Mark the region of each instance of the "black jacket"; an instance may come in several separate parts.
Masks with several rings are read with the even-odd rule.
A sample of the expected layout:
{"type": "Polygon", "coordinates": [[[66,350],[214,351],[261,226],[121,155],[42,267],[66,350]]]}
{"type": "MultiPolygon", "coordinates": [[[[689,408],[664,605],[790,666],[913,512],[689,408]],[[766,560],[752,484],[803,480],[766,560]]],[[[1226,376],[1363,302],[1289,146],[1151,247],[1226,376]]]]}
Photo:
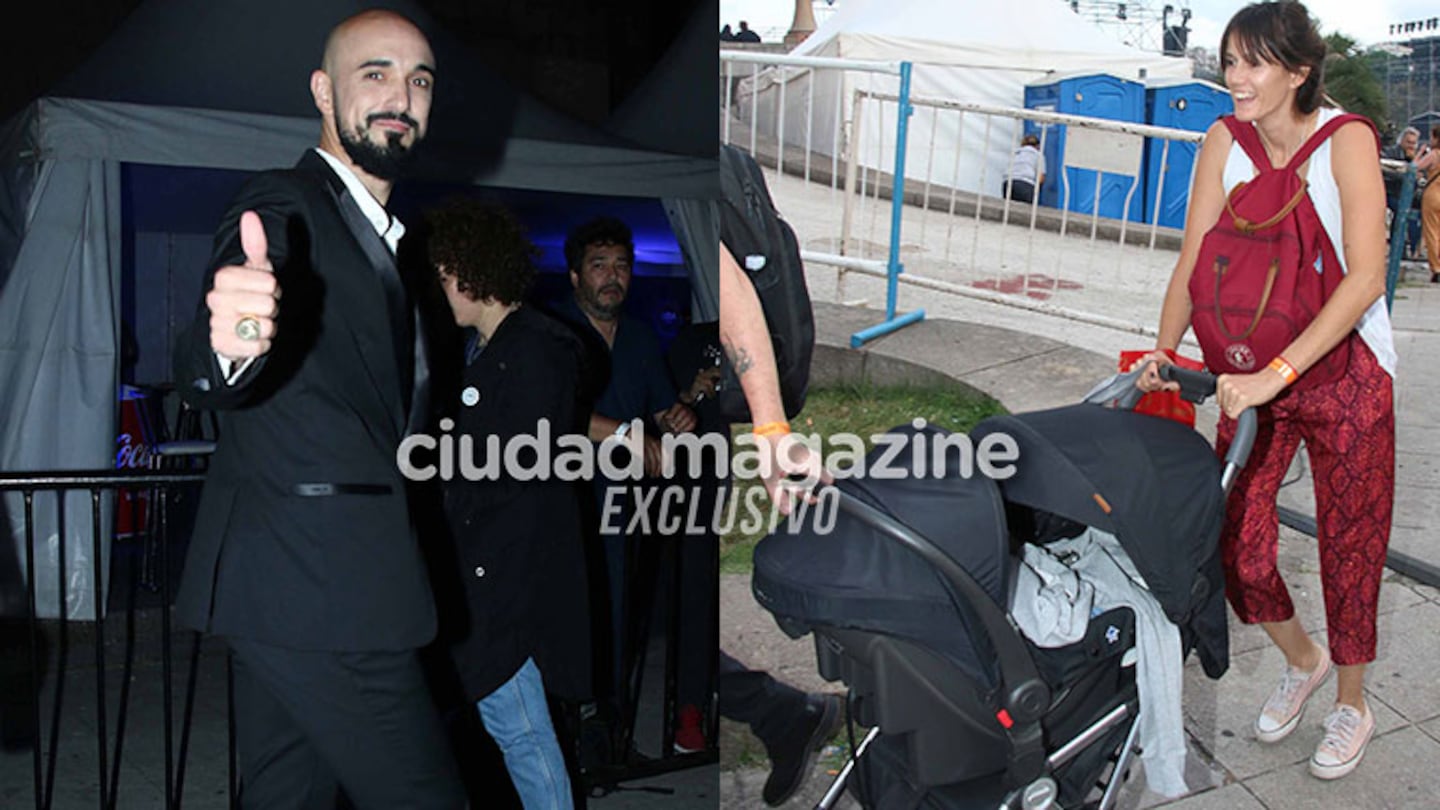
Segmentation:
{"type": "MultiPolygon", "coordinates": [[[[590,661],[587,584],[577,484],[556,479],[522,481],[511,479],[497,459],[495,480],[471,481],[458,474],[445,487],[446,510],[468,611],[468,633],[453,642],[452,651],[463,686],[472,700],[484,696],[506,681],[528,656],[536,658],[549,692],[575,700],[590,696],[590,661]]],[[[454,437],[471,436],[477,468],[495,458],[484,447],[489,440],[502,452],[511,437],[539,435],[538,421],[549,420],[551,459],[558,451],[555,444],[561,434],[580,434],[579,445],[590,447],[579,418],[589,410],[576,407],[582,347],[568,328],[525,306],[506,317],[483,350],[464,370],[459,401],[442,409],[455,415],[454,437]]],[[[533,467],[534,455],[526,452],[520,458],[525,467],[533,467]]]]}
{"type": "Polygon", "coordinates": [[[235,385],[226,385],[209,344],[209,312],[202,297],[195,320],[177,342],[174,375],[183,398],[195,407],[220,410],[220,439],[204,488],[176,604],[178,617],[187,627],[294,648],[338,651],[411,649],[425,644],[435,633],[434,607],[424,565],[411,528],[404,480],[397,467],[396,450],[424,396],[424,353],[413,329],[415,314],[390,253],[336,174],[320,156],[309,151],[292,170],[260,173],[246,184],[219,225],[205,289],[212,287],[215,267],[244,263],[237,223],[244,210],[255,210],[261,216],[283,294],[273,351],[249,367],[235,385]]]}

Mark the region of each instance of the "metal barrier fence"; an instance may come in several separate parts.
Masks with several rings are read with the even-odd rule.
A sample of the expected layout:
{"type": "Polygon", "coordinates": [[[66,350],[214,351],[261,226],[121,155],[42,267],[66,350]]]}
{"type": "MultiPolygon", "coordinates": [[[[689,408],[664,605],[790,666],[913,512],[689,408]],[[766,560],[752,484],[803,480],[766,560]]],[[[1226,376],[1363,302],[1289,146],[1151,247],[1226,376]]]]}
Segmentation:
{"type": "MultiPolygon", "coordinates": [[[[176,638],[171,626],[173,504],[176,495],[205,481],[202,473],[108,471],[0,474],[0,505],[13,498],[23,508],[25,617],[24,636],[15,644],[0,612],[0,677],[19,666],[27,699],[0,703],[0,712],[23,705],[29,716],[33,805],[38,810],[92,803],[102,810],[123,806],[161,806],[161,799],[146,800],[150,785],[122,784],[122,776],[163,778],[163,806],[168,810],[182,807],[197,731],[208,745],[211,760],[218,752],[214,718],[196,717],[197,699],[202,691],[202,636],[187,630],[179,643],[189,642],[183,691],[177,696],[173,687],[176,638]],[[37,606],[37,498],[53,497],[56,511],[70,510],[65,493],[89,493],[91,533],[89,539],[96,560],[112,526],[114,509],[108,502],[131,496],[132,505],[143,497],[148,503],[145,529],[122,541],[118,536],[110,560],[124,559],[123,545],[143,558],[131,565],[130,594],[123,611],[111,612],[107,620],[123,624],[123,661],[117,673],[109,669],[111,632],[106,619],[83,622],[62,611],[56,619],[42,619],[37,606]],[[147,612],[147,621],[159,623],[160,698],[160,723],[132,722],[133,684],[147,679],[137,676],[136,649],[141,643],[135,587],[152,588],[157,609],[147,612]],[[69,660],[77,624],[93,633],[94,677],[93,717],[82,699],[70,698],[77,667],[69,660]],[[74,732],[88,719],[94,721],[94,781],[78,767],[89,751],[79,751],[85,736],[74,732]],[[135,769],[124,767],[125,753],[141,760],[135,769]],[[146,750],[159,737],[162,751],[146,750]],[[118,706],[109,698],[118,689],[118,706]]],[[[681,753],[672,750],[676,725],[680,625],[679,548],[667,542],[660,551],[660,562],[671,569],[665,622],[660,755],[652,760],[633,755],[641,691],[650,639],[651,610],[636,610],[638,650],[631,650],[611,758],[588,764],[577,774],[589,796],[604,796],[625,782],[719,761],[714,714],[705,751],[681,753]]],[[[224,745],[227,805],[236,808],[239,782],[236,754],[233,682],[228,650],[217,649],[211,662],[224,661],[224,745]]],[[[61,531],[52,542],[58,545],[59,603],[65,604],[69,582],[65,563],[77,533],[61,531]]],[[[211,441],[184,441],[159,444],[155,452],[172,456],[204,455],[214,448],[211,441]]],[[[113,604],[109,592],[125,584],[97,575],[86,578],[95,605],[113,604]]],[[[580,737],[579,706],[574,704],[557,723],[569,733],[561,741],[578,747],[580,737]]],[[[219,792],[211,767],[202,784],[191,784],[191,800],[198,791],[219,792]]],[[[0,799],[20,798],[7,786],[0,799]]],[[[8,763],[0,759],[0,774],[9,774],[8,763]]],[[[0,680],[0,690],[14,687],[0,680]]],[[[212,696],[207,710],[217,710],[212,696]]]]}
{"type": "MultiPolygon", "coordinates": [[[[56,805],[58,772],[69,758],[62,755],[61,744],[78,744],[78,736],[61,731],[66,716],[67,656],[72,620],[63,614],[56,620],[39,620],[36,601],[36,494],[56,493],[57,509],[64,509],[64,492],[90,493],[92,552],[99,561],[102,539],[111,529],[102,519],[102,497],[149,494],[149,522],[139,542],[159,559],[142,562],[142,570],[152,562],[159,604],[162,716],[164,808],[180,808],[191,746],[201,647],[200,634],[187,633],[192,639],[177,735],[172,656],[174,638],[170,618],[170,506],[177,491],[199,485],[205,477],[197,473],[137,473],[113,470],[92,472],[0,473],[0,493],[19,493],[23,501],[28,649],[29,722],[33,725],[32,780],[35,809],[46,810],[56,805]],[[50,656],[43,652],[47,629],[57,638],[48,729],[42,723],[46,673],[50,656]]],[[[107,669],[107,631],[104,619],[93,623],[95,667],[95,803],[103,810],[117,806],[121,791],[122,762],[126,741],[134,730],[129,725],[135,665],[137,607],[133,589],[124,614],[124,660],[116,680],[107,669]],[[113,742],[107,693],[118,686],[113,742]]],[[[227,787],[231,807],[235,806],[236,782],[233,705],[229,700],[229,679],[227,666],[227,736],[229,771],[227,787]]],[[[59,537],[61,602],[65,591],[66,532],[59,537]]],[[[103,605],[106,595],[101,576],[90,577],[95,605],[103,605]]],[[[68,774],[62,786],[87,783],[68,774]]]]}
{"type": "MultiPolygon", "coordinates": [[[[729,72],[722,136],[748,148],[775,171],[773,182],[778,204],[800,233],[807,262],[836,267],[834,301],[850,301],[848,278],[885,275],[888,311],[892,274],[905,285],[1141,333],[1152,330],[1178,249],[1182,222],[1194,155],[1203,133],[1033,110],[914,96],[837,81],[802,83],[779,65],[736,82],[729,72]],[[1049,164],[1042,195],[1055,188],[1052,204],[1014,202],[1003,191],[1012,156],[1025,132],[1036,133],[1049,164]],[[889,134],[913,115],[908,132],[908,158],[889,171],[882,169],[902,154],[902,145],[889,134]],[[885,234],[881,206],[892,211],[890,231],[885,234]],[[896,264],[903,266],[904,276],[888,272],[896,264]]],[[[829,60],[803,69],[844,71],[845,60],[829,60]]],[[[748,63],[776,64],[776,57],[746,54],[748,63]]]]}
{"type": "MultiPolygon", "coordinates": [[[[931,109],[930,129],[957,133],[950,159],[930,160],[923,193],[911,195],[912,224],[905,242],[914,254],[906,264],[917,272],[905,280],[918,287],[1136,333],[1151,333],[1178,253],[1180,230],[1161,223],[1182,222],[1195,152],[1203,133],[1040,111],[917,97],[911,100],[914,107],[931,109]],[[1023,132],[1036,134],[1041,155],[1061,157],[1058,165],[1046,165],[1045,184],[1028,204],[1009,199],[1003,188],[1011,158],[1023,132]],[[1047,188],[1053,189],[1054,206],[1041,204],[1047,188]],[[962,163],[977,171],[967,178],[960,174],[962,163]],[[948,166],[951,176],[936,176],[948,166]]],[[[932,136],[931,150],[942,152],[932,136]]]]}
{"type": "Polygon", "coordinates": [[[1400,276],[1401,262],[1404,256],[1409,224],[1412,219],[1420,215],[1411,208],[1414,197],[1423,190],[1418,187],[1419,176],[1413,163],[1393,160],[1381,160],[1382,169],[1402,173],[1401,188],[1398,196],[1390,225],[1390,243],[1387,258],[1387,277],[1386,294],[1387,306],[1392,307],[1396,288],[1400,276]]]}
{"type": "MultiPolygon", "coordinates": [[[[883,133],[879,138],[881,158],[892,158],[889,233],[883,245],[884,260],[845,256],[847,234],[852,211],[850,194],[845,194],[845,217],[838,252],[811,249],[801,252],[806,260],[881,274],[886,280],[886,321],[853,334],[851,341],[854,347],[924,318],[923,308],[897,315],[898,283],[903,270],[900,253],[909,119],[912,113],[909,100],[912,65],[907,62],[880,62],[820,57],[797,57],[758,53],[722,52],[722,140],[731,143],[732,110],[748,121],[749,151],[764,163],[759,129],[761,118],[767,115],[775,134],[765,136],[773,145],[772,156],[777,175],[784,176],[791,141],[786,138],[787,121],[793,117],[785,101],[791,79],[812,79],[824,70],[829,78],[853,72],[869,77],[895,76],[899,86],[893,97],[896,107],[893,152],[885,150],[883,133]],[[742,81],[734,73],[736,64],[749,64],[751,74],[742,81]],[[771,98],[762,109],[761,98],[770,91],[771,98]],[[768,88],[759,87],[763,79],[773,82],[768,88]],[[737,99],[736,90],[744,90],[745,99],[737,99]]],[[[856,189],[858,120],[846,120],[845,81],[833,81],[834,93],[823,93],[820,113],[831,121],[831,127],[815,128],[817,94],[812,87],[805,90],[805,113],[794,122],[803,130],[796,155],[801,165],[791,169],[808,183],[812,178],[827,178],[831,200],[841,188],[839,174],[841,151],[845,152],[846,179],[843,189],[856,189]],[[815,161],[816,156],[828,157],[828,161],[815,161]]],[[[875,131],[888,133],[882,116],[875,131]]]]}
{"type": "MultiPolygon", "coordinates": [[[[1177,261],[1193,168],[1202,132],[905,94],[875,87],[873,79],[842,81],[836,75],[882,76],[890,66],[839,59],[797,59],[761,54],[722,54],[725,80],[722,137],[751,151],[766,167],[778,207],[800,236],[803,257],[812,267],[812,294],[846,304],[885,296],[887,320],[895,318],[898,284],[907,287],[910,301],[934,301],[935,292],[1142,335],[1154,335],[1166,285],[1177,261]],[[1035,133],[1048,164],[1043,188],[1029,204],[1008,199],[1004,185],[1012,157],[1024,133],[1035,133]],[[814,281],[814,264],[835,267],[833,293],[814,281]],[[749,74],[736,78],[734,63],[749,64],[749,74]]],[[[1401,241],[1392,243],[1388,273],[1391,296],[1399,273],[1401,241]]],[[[851,340],[856,347],[870,336],[860,333],[851,340]]]]}

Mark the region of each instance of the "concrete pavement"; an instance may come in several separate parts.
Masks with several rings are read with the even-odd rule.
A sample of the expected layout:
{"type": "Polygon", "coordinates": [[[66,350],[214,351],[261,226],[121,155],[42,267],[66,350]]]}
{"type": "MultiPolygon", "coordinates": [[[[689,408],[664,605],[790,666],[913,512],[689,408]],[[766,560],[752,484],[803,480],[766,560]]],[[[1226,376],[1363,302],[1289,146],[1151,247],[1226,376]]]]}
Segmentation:
{"type": "MultiPolygon", "coordinates": [[[[1249,726],[1284,663],[1259,628],[1231,621],[1231,669],[1221,681],[1208,681],[1193,660],[1186,668],[1184,706],[1190,761],[1186,776],[1193,793],[1171,803],[1145,791],[1138,773],[1121,796],[1123,808],[1166,806],[1178,810],[1328,808],[1432,808],[1440,806],[1440,649],[1440,590],[1387,569],[1380,600],[1378,659],[1368,674],[1367,695],[1379,725],[1362,767],[1347,778],[1329,784],[1311,777],[1305,765],[1320,736],[1319,722],[1333,694],[1326,685],[1295,735],[1272,747],[1255,741],[1249,726]]],[[[922,382],[949,379],[989,394],[1015,412],[1072,403],[1114,368],[1116,347],[1145,348],[1149,339],[1099,329],[1039,323],[1020,329],[955,320],[930,319],[852,351],[849,334],[883,319],[879,311],[817,302],[816,381],[922,382]]],[[[1440,564],[1440,543],[1433,530],[1440,515],[1440,383],[1430,372],[1440,354],[1440,285],[1403,284],[1393,309],[1401,368],[1397,380],[1397,489],[1392,547],[1431,564],[1440,564]]],[[[728,652],[791,683],[813,690],[837,689],[816,676],[811,639],[788,640],[750,596],[748,576],[730,575],[721,584],[721,640],[728,652]]],[[[1314,539],[1282,528],[1280,564],[1305,627],[1323,638],[1325,622],[1314,539]]],[[[721,807],[758,807],[764,770],[742,768],[721,774],[721,807]]],[[[1298,481],[1283,492],[1282,503],[1313,515],[1306,467],[1297,463],[1298,481]]],[[[822,772],[792,806],[807,806],[821,793],[822,772]]],[[[1201,431],[1212,437],[1216,410],[1204,405],[1198,419],[1201,431]]]]}

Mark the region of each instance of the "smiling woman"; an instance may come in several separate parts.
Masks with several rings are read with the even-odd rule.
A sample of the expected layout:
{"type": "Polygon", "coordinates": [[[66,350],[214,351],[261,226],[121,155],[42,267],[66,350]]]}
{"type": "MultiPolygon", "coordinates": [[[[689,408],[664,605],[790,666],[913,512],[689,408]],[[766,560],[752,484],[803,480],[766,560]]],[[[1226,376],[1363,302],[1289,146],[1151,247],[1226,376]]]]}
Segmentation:
{"type": "MultiPolygon", "coordinates": [[[[1298,3],[1282,3],[1278,12],[1263,19],[1241,13],[1231,20],[1222,37],[1222,70],[1235,103],[1235,116],[1244,122],[1289,115],[1292,103],[1296,112],[1308,117],[1319,107],[1323,94],[1323,71],[1327,47],[1309,24],[1306,8],[1298,3]]],[[[1275,165],[1285,165],[1310,131],[1297,132],[1283,143],[1273,143],[1268,139],[1275,136],[1261,128],[1260,133],[1275,165]]]]}
{"type": "Polygon", "coordinates": [[[1252,460],[1230,494],[1221,542],[1227,598],[1243,622],[1260,624],[1286,657],[1287,668],[1253,724],[1255,739],[1277,743],[1297,728],[1306,703],[1333,667],[1339,671],[1335,708],[1324,718],[1325,733],[1310,761],[1310,773],[1325,780],[1343,777],[1359,764],[1376,725],[1364,696],[1364,669],[1375,658],[1377,598],[1389,536],[1394,489],[1394,415],[1392,393],[1396,356],[1384,295],[1384,199],[1374,130],[1365,119],[1322,108],[1326,46],[1304,4],[1287,1],[1247,5],[1232,18],[1220,40],[1225,80],[1235,101],[1235,115],[1210,127],[1197,164],[1182,251],[1167,290],[1155,353],[1147,357],[1142,388],[1161,388],[1157,371],[1193,324],[1212,371],[1235,371],[1218,377],[1217,394],[1224,413],[1218,428],[1217,451],[1224,454],[1235,432],[1234,418],[1250,407],[1262,414],[1252,460]],[[1302,438],[1314,470],[1329,648],[1316,644],[1297,620],[1287,587],[1277,571],[1277,492],[1302,438]],[[1287,236],[1297,244],[1305,233],[1304,252],[1274,251],[1269,260],[1238,245],[1287,236]],[[1263,319],[1287,308],[1305,315],[1292,326],[1252,340],[1263,319]],[[1303,286],[1326,276],[1340,281],[1307,298],[1303,286]],[[1273,285],[1281,273],[1293,283],[1273,285]]]}

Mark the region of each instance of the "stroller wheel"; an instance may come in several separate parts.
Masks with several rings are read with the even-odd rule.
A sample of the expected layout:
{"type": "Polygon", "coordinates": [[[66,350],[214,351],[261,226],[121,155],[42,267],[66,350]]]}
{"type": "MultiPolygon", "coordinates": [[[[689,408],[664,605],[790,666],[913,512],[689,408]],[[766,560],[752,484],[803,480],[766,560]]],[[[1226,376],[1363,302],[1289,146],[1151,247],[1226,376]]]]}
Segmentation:
{"type": "Polygon", "coordinates": [[[1057,783],[1050,777],[1046,776],[1038,779],[1025,787],[1021,797],[1021,810],[1053,810],[1058,807],[1057,801],[1059,794],[1057,783]]]}

